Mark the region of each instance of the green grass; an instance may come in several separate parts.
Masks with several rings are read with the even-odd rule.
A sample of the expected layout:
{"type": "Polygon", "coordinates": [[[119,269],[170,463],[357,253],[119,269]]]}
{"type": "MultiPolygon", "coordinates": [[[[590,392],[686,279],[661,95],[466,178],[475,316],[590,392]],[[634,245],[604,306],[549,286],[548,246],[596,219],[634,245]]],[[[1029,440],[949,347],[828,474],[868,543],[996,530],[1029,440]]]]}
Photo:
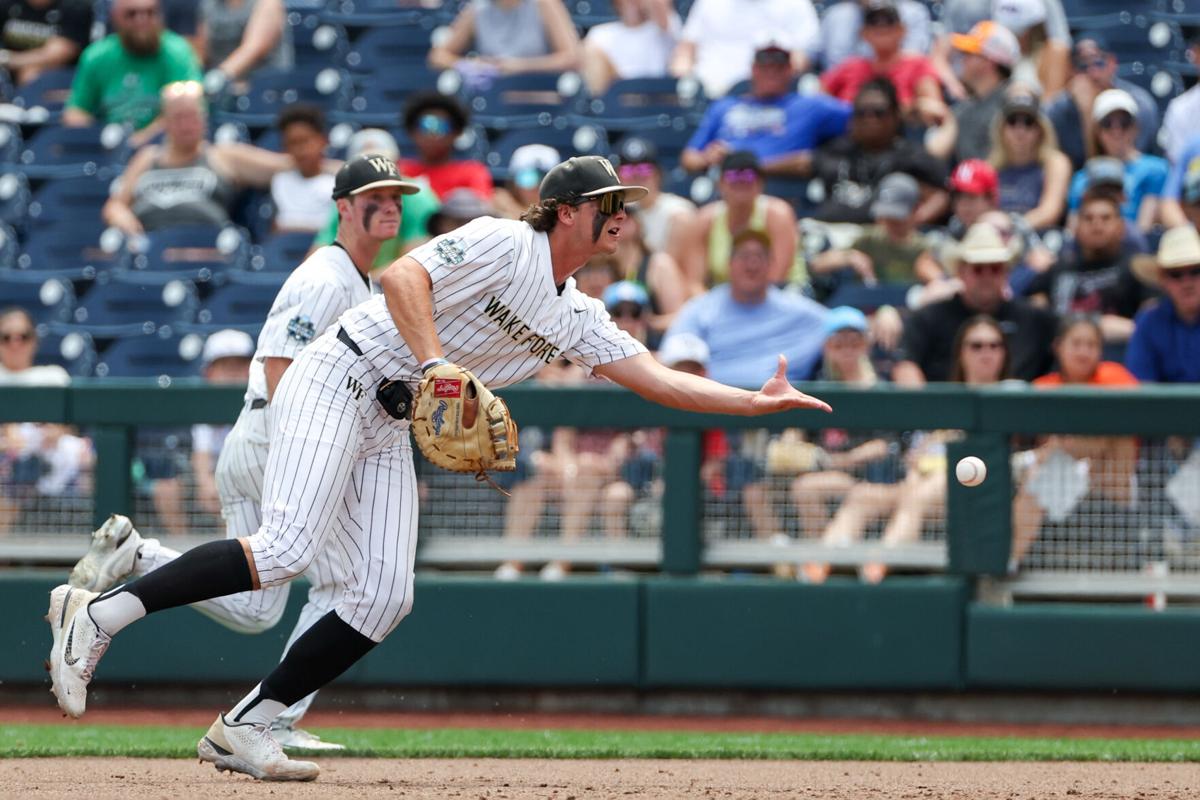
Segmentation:
{"type": "MultiPolygon", "coordinates": [[[[344,755],[376,757],[681,758],[933,761],[1200,761],[1200,741],[1149,739],[1062,739],[1001,737],[923,737],[856,735],[778,734],[548,730],[435,729],[431,730],[372,729],[320,729],[325,738],[348,745],[344,755]]],[[[106,756],[157,757],[193,757],[201,729],[148,726],[31,725],[0,725],[0,757],[106,756]]]]}

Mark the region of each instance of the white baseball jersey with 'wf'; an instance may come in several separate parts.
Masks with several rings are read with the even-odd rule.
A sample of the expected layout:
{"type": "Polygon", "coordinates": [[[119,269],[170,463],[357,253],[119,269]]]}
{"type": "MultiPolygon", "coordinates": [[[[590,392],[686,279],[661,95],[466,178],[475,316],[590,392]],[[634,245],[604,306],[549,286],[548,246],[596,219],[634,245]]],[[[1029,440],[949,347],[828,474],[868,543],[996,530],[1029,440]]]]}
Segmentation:
{"type": "MultiPolygon", "coordinates": [[[[221,449],[215,474],[228,538],[247,538],[260,528],[263,479],[269,444],[267,390],[264,361],[268,357],[295,359],[301,351],[350,308],[371,298],[370,286],[340,244],[319,248],[289,275],[277,295],[258,338],[243,409],[221,449]]],[[[285,585],[254,592],[246,592],[207,600],[192,606],[229,628],[247,633],[263,632],[277,624],[285,609],[289,589],[285,585]]],[[[334,607],[342,581],[341,564],[327,556],[317,556],[306,574],[311,585],[307,602],[287,644],[287,648],[314,622],[334,607]]],[[[143,557],[137,561],[137,574],[144,574],[174,559],[179,554],[162,546],[143,549],[143,557]]],[[[311,703],[311,695],[280,716],[280,724],[295,723],[311,703]]]]}
{"type": "MultiPolygon", "coordinates": [[[[262,528],[249,541],[262,586],[281,584],[304,572],[317,554],[326,550],[342,563],[345,586],[336,607],[339,617],[367,637],[380,642],[410,610],[417,525],[417,491],[407,422],[389,417],[374,395],[384,380],[400,379],[415,389],[421,369],[394,324],[381,294],[346,312],[339,321],[353,349],[332,328],[302,354],[283,377],[270,408],[273,433],[265,476],[262,528]]],[[[522,222],[484,217],[424,245],[409,254],[430,273],[434,322],[447,360],[469,369],[489,387],[504,386],[531,377],[556,358],[564,357],[589,369],[645,352],[644,347],[614,325],[601,303],[578,292],[571,278],[560,289],[554,285],[548,238],[522,222]]]]}

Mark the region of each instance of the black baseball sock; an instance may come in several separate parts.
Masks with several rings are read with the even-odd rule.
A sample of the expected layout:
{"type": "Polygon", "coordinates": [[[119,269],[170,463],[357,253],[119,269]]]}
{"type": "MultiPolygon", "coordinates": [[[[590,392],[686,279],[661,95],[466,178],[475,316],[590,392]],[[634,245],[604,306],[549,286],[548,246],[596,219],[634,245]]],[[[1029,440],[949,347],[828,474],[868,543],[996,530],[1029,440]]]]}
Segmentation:
{"type": "Polygon", "coordinates": [[[253,589],[253,578],[241,540],[222,540],[203,544],[184,553],[178,558],[124,586],[123,590],[131,593],[140,599],[148,614],[158,611],[253,589]]]}
{"type": "Polygon", "coordinates": [[[230,723],[246,722],[268,724],[276,716],[288,707],[337,678],[375,646],[375,642],[352,628],[331,611],[315,623],[293,644],[277,667],[248,695],[240,701],[226,717],[230,723]]]}

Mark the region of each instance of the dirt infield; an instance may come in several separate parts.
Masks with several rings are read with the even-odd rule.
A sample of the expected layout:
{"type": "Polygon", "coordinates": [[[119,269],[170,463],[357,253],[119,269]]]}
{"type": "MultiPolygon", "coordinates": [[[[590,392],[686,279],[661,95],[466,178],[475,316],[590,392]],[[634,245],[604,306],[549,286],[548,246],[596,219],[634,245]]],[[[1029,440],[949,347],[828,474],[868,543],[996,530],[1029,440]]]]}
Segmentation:
{"type": "Polygon", "coordinates": [[[617,798],[820,798],[826,800],[1046,800],[1054,798],[1088,800],[1191,800],[1200,781],[1200,764],[1001,763],[909,763],[637,760],[599,761],[476,759],[442,760],[323,759],[323,775],[314,784],[267,784],[221,773],[191,760],[81,759],[17,759],[0,762],[0,797],[55,800],[198,797],[208,800],[280,797],[366,800],[380,797],[581,800],[617,798]]]}

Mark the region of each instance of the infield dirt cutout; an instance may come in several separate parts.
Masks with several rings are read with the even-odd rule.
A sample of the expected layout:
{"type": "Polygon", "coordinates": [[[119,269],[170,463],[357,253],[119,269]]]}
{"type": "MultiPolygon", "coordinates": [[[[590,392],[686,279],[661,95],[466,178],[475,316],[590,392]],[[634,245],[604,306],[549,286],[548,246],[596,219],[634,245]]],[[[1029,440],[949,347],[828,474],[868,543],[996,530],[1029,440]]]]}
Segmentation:
{"type": "Polygon", "coordinates": [[[1044,800],[1051,798],[1090,800],[1192,800],[1200,783],[1200,764],[1076,763],[951,763],[665,760],[423,759],[410,760],[331,758],[317,759],[324,770],[317,782],[302,784],[259,783],[244,776],[224,774],[194,760],[110,758],[48,758],[0,760],[0,798],[25,798],[117,800],[127,798],[316,798],[483,798],[487,800],[623,798],[820,798],[824,800],[891,800],[901,798],[928,800],[1044,800]]]}

